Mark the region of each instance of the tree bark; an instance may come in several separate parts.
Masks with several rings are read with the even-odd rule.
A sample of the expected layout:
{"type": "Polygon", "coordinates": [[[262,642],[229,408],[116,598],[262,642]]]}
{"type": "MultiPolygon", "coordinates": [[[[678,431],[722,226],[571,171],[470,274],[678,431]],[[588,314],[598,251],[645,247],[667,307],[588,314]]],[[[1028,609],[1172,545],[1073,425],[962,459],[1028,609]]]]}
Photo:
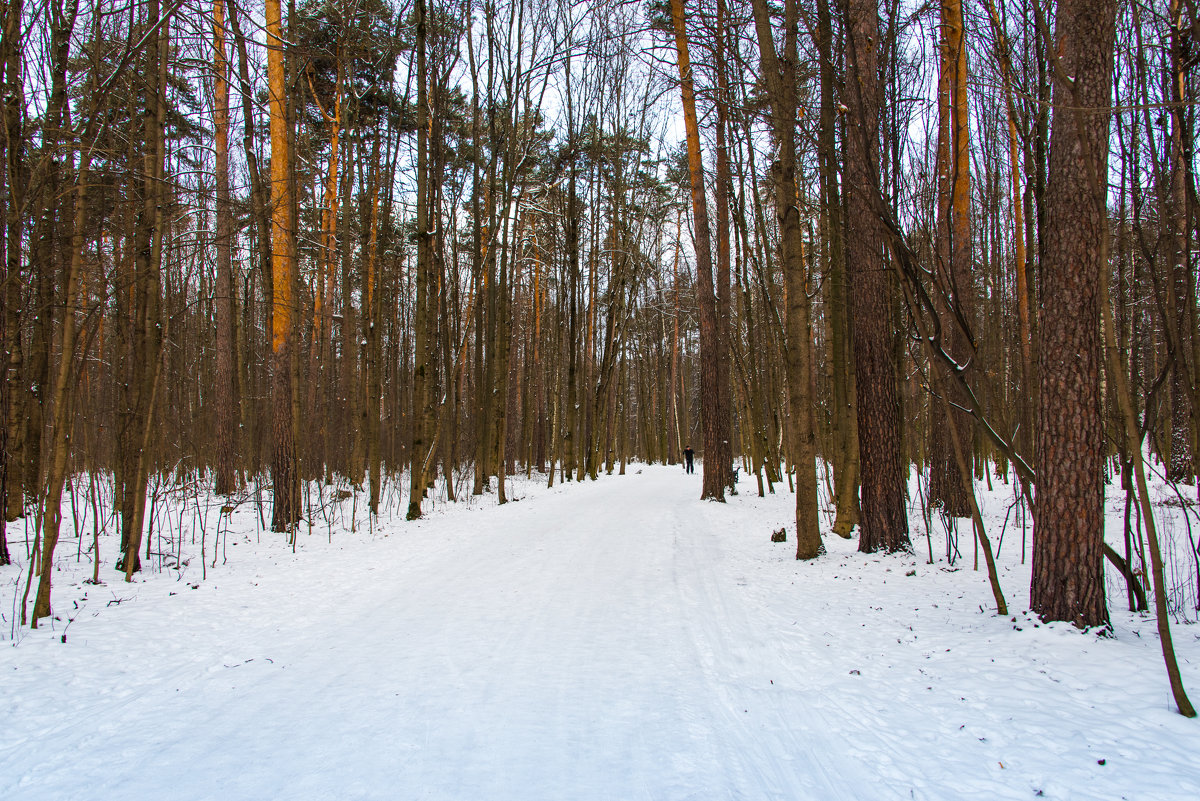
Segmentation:
{"type": "Polygon", "coordinates": [[[813,360],[807,288],[808,278],[805,261],[796,172],[795,120],[797,111],[797,99],[792,75],[796,67],[798,11],[796,0],[785,0],[784,56],[777,56],[766,0],[752,0],[762,69],[772,106],[772,125],[778,148],[778,159],[772,167],[780,235],[780,247],[787,292],[785,318],[790,434],[796,468],[796,495],[797,559],[813,559],[823,550],[819,528],[813,402],[810,390],[813,360]]]}
{"type": "Polygon", "coordinates": [[[235,488],[234,441],[237,418],[234,396],[235,335],[234,330],[234,291],[232,250],[233,224],[230,200],[228,156],[229,114],[229,67],[225,45],[225,0],[215,0],[213,8],[215,173],[216,255],[215,319],[216,327],[216,385],[214,389],[217,436],[217,455],[215,469],[214,492],[228,496],[235,488]]]}
{"type": "Polygon", "coordinates": [[[689,57],[683,0],[671,0],[670,4],[673,23],[684,113],[694,226],[694,240],[697,265],[700,340],[701,389],[700,393],[704,455],[701,499],[724,501],[724,476],[727,469],[719,463],[720,447],[720,430],[718,420],[718,352],[716,339],[719,334],[713,274],[713,262],[692,68],[689,57]]]}
{"type": "MultiPolygon", "coordinates": [[[[961,0],[942,0],[939,45],[938,113],[939,133],[937,157],[938,211],[933,295],[939,307],[945,349],[960,364],[972,365],[973,347],[966,328],[973,310],[971,263],[971,184],[969,142],[969,112],[966,89],[967,71],[961,0]]],[[[937,402],[931,405],[929,430],[930,502],[941,505],[947,515],[959,518],[972,517],[968,487],[959,476],[958,460],[950,439],[946,408],[965,405],[955,381],[938,381],[949,393],[950,407],[937,402]]],[[[972,442],[973,421],[967,413],[950,409],[956,429],[964,444],[962,455],[968,468],[972,466],[972,442]]],[[[931,364],[931,370],[945,371],[941,364],[931,364]]]]}
{"type": "Polygon", "coordinates": [[[1058,5],[1053,53],[1053,115],[1042,261],[1042,283],[1038,351],[1040,358],[1040,390],[1035,437],[1036,497],[1031,608],[1046,620],[1068,620],[1081,627],[1108,625],[1103,576],[1103,509],[1102,460],[1104,441],[1100,391],[1100,271],[1108,269],[1096,244],[1105,236],[1108,136],[1116,5],[1113,0],[1064,0],[1058,5]]]}
{"type": "Polygon", "coordinates": [[[882,202],[879,145],[879,87],[877,80],[878,9],[873,0],[847,0],[847,125],[845,149],[845,189],[847,196],[848,279],[855,364],[861,475],[860,551],[910,551],[905,504],[905,469],[901,458],[896,383],[891,339],[889,285],[884,256],[884,236],[876,202],[882,202]]]}
{"type": "Polygon", "coordinates": [[[300,512],[293,414],[292,351],[295,346],[293,321],[295,272],[291,242],[295,235],[289,179],[290,159],[286,104],[287,96],[284,68],[284,40],[282,34],[280,0],[266,0],[265,13],[268,58],[269,104],[271,152],[270,203],[271,212],[272,340],[272,410],[273,452],[272,461],[273,503],[272,531],[291,532],[299,519],[300,512]]]}
{"type": "Polygon", "coordinates": [[[412,427],[409,506],[406,517],[409,521],[421,517],[421,502],[425,491],[427,442],[431,413],[429,392],[432,332],[429,328],[430,316],[426,308],[431,304],[430,296],[433,240],[429,217],[430,173],[428,164],[429,148],[428,74],[426,62],[426,0],[416,0],[417,162],[417,216],[416,305],[413,316],[415,355],[413,375],[412,427]]]}
{"type": "Polygon", "coordinates": [[[140,567],[139,552],[142,538],[151,456],[149,446],[153,431],[155,389],[161,366],[162,329],[161,310],[161,269],[163,250],[163,178],[165,151],[164,133],[168,50],[168,22],[160,23],[160,3],[154,0],[149,5],[147,30],[159,29],[159,33],[150,37],[147,49],[144,95],[141,207],[135,232],[134,274],[133,337],[128,355],[132,376],[128,392],[126,437],[122,475],[122,557],[117,566],[128,582],[140,567]]]}
{"type": "Polygon", "coordinates": [[[23,86],[21,41],[23,0],[8,0],[3,7],[3,45],[0,49],[0,67],[3,71],[3,81],[0,85],[4,129],[3,160],[5,199],[3,285],[0,289],[0,343],[0,490],[0,565],[9,564],[10,558],[7,543],[7,524],[22,512],[23,495],[19,455],[21,432],[20,406],[13,390],[19,380],[22,356],[21,329],[22,240],[27,179],[24,154],[25,100],[23,86]]]}

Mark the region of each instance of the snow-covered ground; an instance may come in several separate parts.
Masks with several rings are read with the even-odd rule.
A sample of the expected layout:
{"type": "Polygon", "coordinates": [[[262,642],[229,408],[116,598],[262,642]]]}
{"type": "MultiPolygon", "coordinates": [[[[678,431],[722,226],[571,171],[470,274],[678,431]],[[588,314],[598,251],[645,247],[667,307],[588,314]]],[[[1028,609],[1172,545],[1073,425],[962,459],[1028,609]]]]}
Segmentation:
{"type": "MultiPolygon", "coordinates": [[[[700,476],[665,467],[631,467],[629,474],[547,490],[537,482],[515,482],[517,502],[497,507],[493,496],[439,508],[424,521],[384,520],[349,530],[350,499],[334,521],[301,534],[295,552],[278,536],[259,531],[252,503],[237,507],[213,566],[217,511],[209,514],[204,571],[191,532],[198,510],[176,508],[174,525],[189,541],[159,546],[187,562],[177,570],[156,560],[130,585],[104,563],[101,586],[84,584],[92,565],[69,537],[60,545],[54,620],[35,632],[13,626],[26,567],[22,540],[12,542],[20,563],[0,570],[4,604],[0,656],[0,799],[460,799],[467,801],[562,799],[1187,799],[1200,799],[1200,725],[1174,713],[1152,618],[1124,612],[1124,590],[1112,582],[1113,638],[1040,623],[1025,613],[1030,569],[1021,563],[1020,530],[1008,514],[1000,576],[1013,614],[996,617],[984,571],[974,572],[970,535],[960,535],[961,559],[948,565],[943,534],[934,532],[932,566],[918,508],[913,519],[914,556],[860,556],[852,542],[826,537],[829,553],[811,564],[793,560],[794,541],[773,545],[769,535],[791,519],[792,495],[755,497],[753,479],[742,477],[742,494],[723,505],[698,501],[700,476]]],[[[1174,627],[1185,684],[1200,702],[1200,625],[1174,627]]],[[[1004,525],[1012,490],[1000,484],[985,500],[993,543],[1004,525]]],[[[1110,500],[1110,526],[1120,526],[1120,500],[1110,500]]],[[[111,557],[116,544],[102,537],[101,552],[111,557]]]]}

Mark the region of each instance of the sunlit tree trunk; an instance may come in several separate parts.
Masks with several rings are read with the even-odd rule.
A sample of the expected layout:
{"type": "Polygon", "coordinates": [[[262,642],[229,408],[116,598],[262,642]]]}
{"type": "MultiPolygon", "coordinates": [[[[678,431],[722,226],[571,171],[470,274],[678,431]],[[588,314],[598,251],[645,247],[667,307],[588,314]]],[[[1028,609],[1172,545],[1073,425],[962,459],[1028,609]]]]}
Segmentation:
{"type": "Polygon", "coordinates": [[[265,13],[268,65],[271,166],[270,184],[272,279],[272,369],[273,453],[272,460],[273,504],[272,531],[291,532],[299,519],[298,477],[293,425],[292,351],[295,345],[293,320],[295,272],[291,242],[295,235],[289,177],[290,158],[287,119],[287,90],[284,71],[284,47],[279,0],[266,0],[265,13]]]}
{"type": "MultiPolygon", "coordinates": [[[[973,307],[971,265],[971,188],[966,57],[961,0],[942,0],[939,45],[937,187],[937,228],[933,294],[939,309],[945,350],[960,364],[972,364],[972,347],[964,326],[970,323],[973,307]]],[[[966,518],[971,516],[970,500],[959,471],[942,403],[931,405],[929,431],[930,499],[953,517],[966,518]]],[[[973,422],[967,413],[953,411],[957,433],[963,438],[965,463],[970,467],[972,462],[971,437],[973,422]]],[[[954,382],[942,381],[951,395],[952,405],[966,406],[954,382]]],[[[930,369],[945,370],[941,365],[935,364],[930,369]]]]}
{"type": "Polygon", "coordinates": [[[680,74],[691,188],[697,267],[700,340],[701,404],[704,455],[702,493],[702,499],[724,500],[724,478],[727,468],[720,464],[720,430],[718,422],[718,371],[716,338],[719,334],[713,275],[713,264],[704,175],[692,70],[689,54],[683,0],[671,0],[670,6],[674,29],[678,69],[680,74]]]}

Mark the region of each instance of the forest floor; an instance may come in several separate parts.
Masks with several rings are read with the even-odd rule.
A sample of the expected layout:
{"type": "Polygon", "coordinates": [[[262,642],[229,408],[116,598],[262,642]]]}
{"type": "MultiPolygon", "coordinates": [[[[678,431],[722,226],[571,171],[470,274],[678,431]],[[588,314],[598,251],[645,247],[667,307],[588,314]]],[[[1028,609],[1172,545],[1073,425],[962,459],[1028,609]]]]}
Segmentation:
{"type": "MultiPolygon", "coordinates": [[[[253,503],[232,511],[214,565],[218,511],[202,502],[194,509],[177,503],[160,528],[157,558],[129,585],[104,561],[99,586],[82,583],[92,573],[86,537],[61,543],[56,614],[35,632],[15,626],[26,563],[18,529],[9,529],[18,564],[0,569],[0,799],[1200,799],[1200,725],[1174,713],[1152,617],[1125,612],[1124,588],[1111,583],[1112,637],[1041,623],[1027,609],[1029,565],[1021,563],[1021,531],[1009,510],[1012,489],[1000,483],[983,497],[993,543],[1005,529],[999,575],[1014,614],[996,616],[985,573],[974,571],[970,535],[959,536],[962,555],[952,566],[938,527],[928,545],[918,507],[912,520],[915,554],[887,556],[857,554],[854,542],[826,536],[828,554],[811,563],[797,563],[790,529],[787,544],[770,543],[771,531],[789,523],[793,498],[783,487],[761,500],[743,476],[740,495],[723,505],[698,500],[700,479],[677,468],[630,466],[629,474],[545,490],[544,477],[512,486],[519,501],[498,507],[493,496],[439,506],[422,522],[386,518],[368,528],[359,502],[357,531],[349,532],[350,500],[336,518],[299,535],[296,549],[261,529],[253,503]],[[211,508],[204,543],[209,564],[201,568],[199,514],[211,508]]],[[[1173,627],[1186,684],[1200,702],[1200,624],[1173,627]]],[[[1110,499],[1110,536],[1118,544],[1122,503],[1110,499]]],[[[101,539],[101,552],[112,556],[112,537],[101,539]]]]}

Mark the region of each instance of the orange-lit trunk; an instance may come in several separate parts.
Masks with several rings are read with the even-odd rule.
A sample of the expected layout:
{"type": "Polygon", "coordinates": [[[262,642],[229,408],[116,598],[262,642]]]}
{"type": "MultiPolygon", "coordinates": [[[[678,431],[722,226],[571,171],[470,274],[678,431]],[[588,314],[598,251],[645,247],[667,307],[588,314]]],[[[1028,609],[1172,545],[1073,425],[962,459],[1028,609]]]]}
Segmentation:
{"type": "Polygon", "coordinates": [[[291,353],[294,346],[293,323],[295,274],[291,243],[295,234],[289,184],[290,159],[287,120],[283,41],[279,0],[265,0],[265,16],[267,41],[271,159],[270,181],[272,302],[273,434],[272,480],[274,501],[272,531],[290,532],[299,518],[299,504],[293,424],[293,395],[291,353]]]}

